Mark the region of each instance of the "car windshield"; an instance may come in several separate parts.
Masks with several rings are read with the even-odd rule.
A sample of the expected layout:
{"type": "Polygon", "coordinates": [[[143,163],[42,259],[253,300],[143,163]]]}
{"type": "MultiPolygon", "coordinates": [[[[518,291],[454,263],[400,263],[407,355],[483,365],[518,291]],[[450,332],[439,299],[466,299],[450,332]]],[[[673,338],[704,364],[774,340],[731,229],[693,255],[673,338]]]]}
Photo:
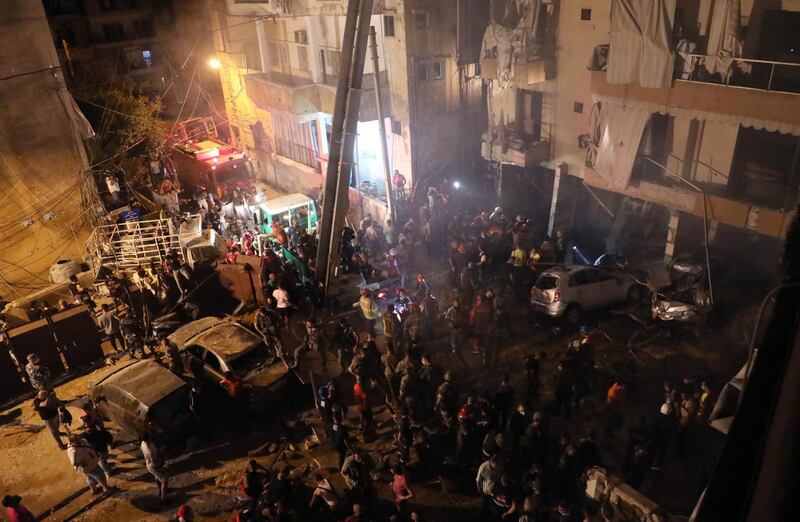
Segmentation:
{"type": "Polygon", "coordinates": [[[539,277],[536,283],[536,288],[540,290],[550,290],[554,289],[558,287],[559,279],[558,277],[550,275],[543,275],[539,277]]]}
{"type": "Polygon", "coordinates": [[[267,356],[265,348],[263,344],[259,345],[245,352],[228,362],[230,368],[239,378],[245,378],[263,367],[267,366],[267,356]]]}

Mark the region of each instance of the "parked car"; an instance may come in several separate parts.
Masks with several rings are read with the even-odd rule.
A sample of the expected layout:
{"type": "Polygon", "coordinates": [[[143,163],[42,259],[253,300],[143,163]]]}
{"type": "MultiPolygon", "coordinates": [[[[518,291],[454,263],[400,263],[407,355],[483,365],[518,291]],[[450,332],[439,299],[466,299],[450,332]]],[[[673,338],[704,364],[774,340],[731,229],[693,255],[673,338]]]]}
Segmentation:
{"type": "Polygon", "coordinates": [[[611,271],[590,266],[578,265],[566,265],[551,268],[542,273],[531,290],[531,303],[534,311],[558,318],[563,317],[571,324],[579,324],[583,312],[626,301],[637,302],[646,294],[646,287],[636,281],[634,277],[620,271],[611,271]]]}
{"type": "Polygon", "coordinates": [[[175,343],[183,354],[188,368],[202,368],[203,377],[218,385],[226,372],[230,371],[239,378],[253,385],[253,401],[262,402],[290,382],[293,377],[284,363],[268,351],[261,337],[247,328],[233,320],[213,317],[206,317],[184,325],[168,336],[169,340],[175,343]]]}
{"type": "Polygon", "coordinates": [[[161,443],[172,441],[185,432],[191,422],[189,407],[189,396],[190,388],[186,382],[153,360],[140,360],[122,367],[90,386],[88,396],[96,405],[103,417],[115,423],[127,434],[139,437],[148,431],[161,443]]]}

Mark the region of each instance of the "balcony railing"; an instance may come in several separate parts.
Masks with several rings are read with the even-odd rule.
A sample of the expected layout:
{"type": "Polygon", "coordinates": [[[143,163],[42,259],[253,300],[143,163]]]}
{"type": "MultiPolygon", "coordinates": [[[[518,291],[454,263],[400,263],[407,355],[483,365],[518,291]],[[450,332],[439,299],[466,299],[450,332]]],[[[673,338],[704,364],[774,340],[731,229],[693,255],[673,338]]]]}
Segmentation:
{"type": "Polygon", "coordinates": [[[276,137],[275,142],[276,153],[279,155],[310,167],[314,169],[317,173],[321,173],[321,164],[319,158],[314,150],[287,140],[277,139],[276,137]]]}
{"type": "Polygon", "coordinates": [[[676,59],[675,74],[676,79],[697,82],[720,84],[735,87],[741,87],[780,92],[795,93],[800,93],[800,63],[783,62],[689,54],[683,59],[676,59]]]}

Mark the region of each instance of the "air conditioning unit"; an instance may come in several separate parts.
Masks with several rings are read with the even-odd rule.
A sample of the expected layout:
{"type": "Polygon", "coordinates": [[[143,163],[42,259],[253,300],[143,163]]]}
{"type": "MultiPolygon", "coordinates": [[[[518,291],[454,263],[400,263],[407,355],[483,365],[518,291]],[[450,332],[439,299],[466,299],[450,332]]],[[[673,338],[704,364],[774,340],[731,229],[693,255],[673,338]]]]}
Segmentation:
{"type": "Polygon", "coordinates": [[[305,30],[297,30],[295,31],[294,32],[294,42],[300,44],[304,44],[304,45],[308,43],[307,31],[305,30]]]}

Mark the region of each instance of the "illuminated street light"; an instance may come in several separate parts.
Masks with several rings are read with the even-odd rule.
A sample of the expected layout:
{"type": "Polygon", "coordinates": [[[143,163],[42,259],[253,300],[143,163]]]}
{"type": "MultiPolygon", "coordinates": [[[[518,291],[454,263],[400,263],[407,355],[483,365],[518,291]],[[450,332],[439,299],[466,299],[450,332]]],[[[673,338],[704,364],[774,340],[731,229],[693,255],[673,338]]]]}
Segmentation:
{"type": "Polygon", "coordinates": [[[453,182],[453,186],[455,189],[459,189],[461,186],[461,185],[460,181],[455,181],[453,182]]]}
{"type": "Polygon", "coordinates": [[[221,65],[220,61],[216,58],[211,58],[209,61],[209,66],[213,69],[218,69],[222,66],[221,65]]]}

